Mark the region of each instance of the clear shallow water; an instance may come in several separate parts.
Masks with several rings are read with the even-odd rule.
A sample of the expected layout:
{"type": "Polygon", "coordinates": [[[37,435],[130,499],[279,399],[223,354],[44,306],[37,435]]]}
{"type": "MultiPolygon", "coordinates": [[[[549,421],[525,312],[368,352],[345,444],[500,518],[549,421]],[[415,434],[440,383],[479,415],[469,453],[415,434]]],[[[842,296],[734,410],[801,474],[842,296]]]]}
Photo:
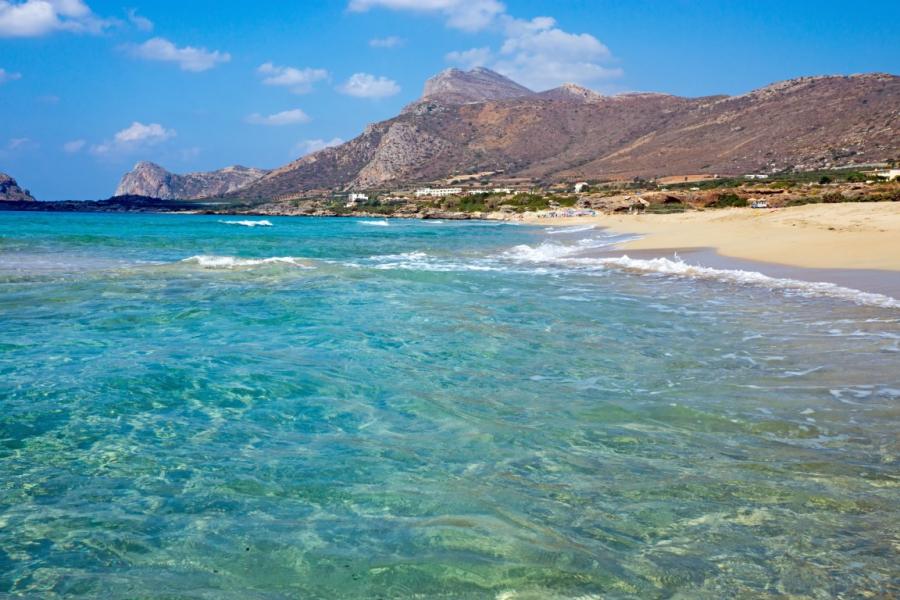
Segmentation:
{"type": "Polygon", "coordinates": [[[217,217],[0,213],[0,596],[139,598],[578,598],[823,598],[897,594],[899,523],[900,310],[886,298],[687,268],[674,262],[588,260],[576,252],[614,242],[597,231],[557,231],[484,223],[270,218],[271,227],[230,224],[217,217]]]}

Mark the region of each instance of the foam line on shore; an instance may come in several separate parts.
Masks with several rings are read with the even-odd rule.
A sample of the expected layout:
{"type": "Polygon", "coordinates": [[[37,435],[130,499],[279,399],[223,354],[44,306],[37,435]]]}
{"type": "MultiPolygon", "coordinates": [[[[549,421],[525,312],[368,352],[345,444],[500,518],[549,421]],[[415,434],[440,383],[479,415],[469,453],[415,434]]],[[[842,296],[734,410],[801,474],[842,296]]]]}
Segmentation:
{"type": "Polygon", "coordinates": [[[522,245],[516,246],[500,255],[504,258],[520,262],[550,262],[574,257],[579,254],[592,250],[611,247],[634,238],[630,236],[624,236],[616,234],[584,238],[573,244],[563,244],[552,241],[545,241],[536,246],[522,245]]]}
{"type": "Polygon", "coordinates": [[[679,259],[660,258],[644,259],[634,259],[627,256],[603,258],[572,259],[568,262],[586,266],[594,265],[645,274],[659,274],[691,279],[712,280],[739,285],[749,285],[811,297],[826,297],[848,301],[861,305],[900,309],[900,301],[887,295],[866,292],[827,282],[814,282],[785,278],[776,278],[754,271],[719,269],[689,264],[679,259]]]}
{"type": "Polygon", "coordinates": [[[592,224],[587,225],[577,225],[568,227],[554,228],[548,228],[545,230],[547,234],[553,235],[571,233],[575,233],[593,230],[596,227],[592,224]]]}

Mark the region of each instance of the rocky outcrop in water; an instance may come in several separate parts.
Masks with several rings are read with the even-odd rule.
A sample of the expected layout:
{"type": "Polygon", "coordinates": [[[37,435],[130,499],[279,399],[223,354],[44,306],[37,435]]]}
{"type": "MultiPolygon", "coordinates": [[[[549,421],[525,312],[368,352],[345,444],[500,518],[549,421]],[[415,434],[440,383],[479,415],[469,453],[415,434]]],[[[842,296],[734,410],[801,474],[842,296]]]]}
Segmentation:
{"type": "Polygon", "coordinates": [[[28,190],[22,189],[18,184],[15,179],[8,175],[0,172],[0,202],[33,202],[35,199],[28,190]]]}
{"type": "Polygon", "coordinates": [[[141,161],[128,173],[123,176],[115,192],[114,196],[123,196],[132,195],[171,200],[175,199],[186,200],[214,197],[237,191],[256,181],[268,172],[264,170],[239,166],[232,166],[212,172],[198,172],[181,175],[172,173],[152,162],[141,161]]]}

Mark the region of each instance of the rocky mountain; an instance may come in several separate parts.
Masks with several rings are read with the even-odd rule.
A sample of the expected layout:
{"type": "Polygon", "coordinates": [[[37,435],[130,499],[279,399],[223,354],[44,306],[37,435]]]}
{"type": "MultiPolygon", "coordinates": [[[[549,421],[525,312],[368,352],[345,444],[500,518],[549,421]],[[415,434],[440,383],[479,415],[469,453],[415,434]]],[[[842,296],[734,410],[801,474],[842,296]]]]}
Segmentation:
{"type": "Polygon", "coordinates": [[[35,201],[35,199],[28,190],[23,190],[12,177],[0,172],[0,202],[12,202],[35,201]]]}
{"type": "Polygon", "coordinates": [[[426,81],[423,94],[422,100],[433,100],[453,104],[460,104],[533,96],[534,92],[504,76],[483,67],[478,67],[467,72],[453,68],[444,71],[426,81]]]}
{"type": "Polygon", "coordinates": [[[598,102],[604,99],[602,95],[594,91],[575,84],[568,83],[553,89],[542,92],[537,95],[543,99],[589,103],[592,102],[598,102]]]}
{"type": "Polygon", "coordinates": [[[321,150],[273,171],[235,194],[247,199],[268,199],[320,189],[390,188],[491,171],[546,182],[586,179],[613,179],[706,173],[734,175],[791,168],[822,168],[839,164],[872,162],[900,156],[900,77],[887,74],[808,77],[777,83],[743,95],[688,98],[650,92],[604,96],[571,84],[536,94],[485,68],[466,72],[449,69],[427,82],[424,96],[394,118],[368,126],[360,136],[340,146],[321,150]]]}
{"type": "Polygon", "coordinates": [[[141,161],[136,164],[134,168],[123,176],[113,196],[141,196],[169,200],[173,199],[186,200],[220,196],[239,190],[256,181],[266,174],[266,170],[236,166],[231,166],[215,171],[190,173],[182,175],[172,173],[152,162],[141,161]]]}

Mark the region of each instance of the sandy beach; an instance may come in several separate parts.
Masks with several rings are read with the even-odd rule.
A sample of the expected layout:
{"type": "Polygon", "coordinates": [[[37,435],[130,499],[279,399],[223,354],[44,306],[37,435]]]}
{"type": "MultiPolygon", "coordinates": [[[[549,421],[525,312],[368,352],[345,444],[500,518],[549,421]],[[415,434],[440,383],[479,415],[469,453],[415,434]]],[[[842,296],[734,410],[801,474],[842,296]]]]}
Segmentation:
{"type": "Polygon", "coordinates": [[[711,248],[723,256],[740,259],[815,269],[855,269],[890,271],[900,271],[900,203],[881,202],[875,203],[812,204],[796,207],[776,209],[756,209],[742,208],[696,211],[663,215],[604,215],[564,218],[541,218],[535,215],[528,215],[524,221],[533,224],[563,226],[592,223],[616,232],[639,234],[641,238],[621,244],[621,250],[660,250],[694,248],[711,248]]]}

